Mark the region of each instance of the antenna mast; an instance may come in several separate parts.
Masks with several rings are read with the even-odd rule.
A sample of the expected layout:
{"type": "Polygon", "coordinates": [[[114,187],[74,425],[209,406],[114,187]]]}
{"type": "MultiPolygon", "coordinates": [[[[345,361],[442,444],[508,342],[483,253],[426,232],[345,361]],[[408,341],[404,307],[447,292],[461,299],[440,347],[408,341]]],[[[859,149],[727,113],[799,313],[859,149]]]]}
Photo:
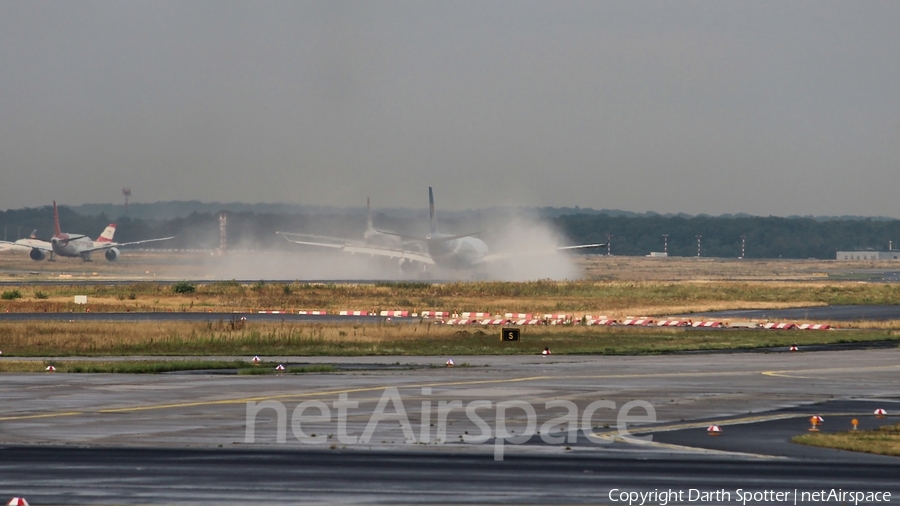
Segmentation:
{"type": "Polygon", "coordinates": [[[122,193],[124,197],[124,202],[125,214],[127,217],[128,213],[128,206],[129,198],[131,195],[131,188],[129,187],[125,187],[122,189],[122,193]]]}

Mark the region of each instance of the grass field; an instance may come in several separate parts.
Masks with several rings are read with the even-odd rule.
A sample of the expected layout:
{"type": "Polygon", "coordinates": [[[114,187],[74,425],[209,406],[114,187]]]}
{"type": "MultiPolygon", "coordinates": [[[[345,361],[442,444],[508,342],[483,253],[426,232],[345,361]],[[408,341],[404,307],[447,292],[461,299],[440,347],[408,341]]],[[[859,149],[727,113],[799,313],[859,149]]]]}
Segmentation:
{"type": "Polygon", "coordinates": [[[518,343],[501,343],[498,328],[445,326],[432,323],[410,324],[330,324],[326,325],[288,324],[246,324],[219,321],[203,323],[181,322],[144,323],[124,325],[114,322],[20,322],[4,324],[0,330],[0,346],[5,356],[29,357],[171,355],[238,356],[298,355],[303,356],[412,355],[448,356],[461,355],[538,354],[547,346],[556,354],[648,354],[687,350],[706,350],[769,347],[872,340],[900,340],[900,331],[875,329],[834,332],[813,331],[715,330],[568,326],[539,326],[522,328],[522,341],[518,343]]]}
{"type": "Polygon", "coordinates": [[[850,431],[831,434],[817,433],[804,434],[793,438],[792,442],[806,445],[885,455],[900,456],[900,423],[897,424],[879,427],[878,429],[866,431],[850,431]]]}
{"type": "MultiPolygon", "coordinates": [[[[586,271],[593,280],[512,282],[449,282],[445,283],[385,282],[362,284],[334,284],[290,282],[239,283],[234,281],[201,282],[178,294],[172,285],[143,281],[120,285],[98,283],[87,285],[29,285],[27,279],[49,279],[42,269],[83,269],[89,266],[110,277],[134,276],[145,265],[186,267],[185,277],[194,278],[202,274],[206,262],[192,257],[181,263],[174,257],[134,254],[148,263],[41,263],[38,274],[13,274],[10,279],[22,279],[22,285],[1,288],[0,312],[125,312],[172,311],[217,312],[272,310],[396,310],[479,311],[500,314],[507,312],[588,314],[621,319],[630,316],[661,317],[676,314],[733,309],[761,309],[842,304],[900,304],[900,284],[830,281],[826,270],[836,270],[835,261],[750,261],[699,259],[658,259],[595,257],[584,261],[586,271]],[[74,305],[73,295],[88,295],[88,305],[74,305]]],[[[847,341],[892,340],[900,339],[900,322],[852,322],[853,332],[777,332],[746,330],[724,331],[579,327],[524,327],[522,343],[501,345],[497,329],[477,327],[446,327],[426,322],[415,325],[369,324],[243,324],[222,320],[203,323],[170,322],[154,323],[32,322],[0,324],[0,350],[6,355],[26,356],[201,355],[219,356],[286,355],[447,355],[537,353],[548,345],[555,354],[620,354],[763,347],[847,341]]],[[[9,255],[0,255],[0,271],[15,264],[9,255]]]]}
{"type": "Polygon", "coordinates": [[[627,316],[653,316],[730,309],[762,309],[840,304],[900,304],[900,284],[885,284],[842,282],[762,282],[728,281],[693,282],[558,281],[536,281],[532,282],[459,282],[436,284],[391,282],[368,284],[267,283],[243,284],[235,282],[218,282],[196,285],[192,293],[176,293],[171,285],[143,282],[128,285],[50,286],[5,287],[4,292],[17,291],[21,298],[0,299],[0,311],[21,312],[65,312],[90,310],[96,312],[194,311],[199,312],[274,310],[406,310],[483,311],[499,314],[506,312],[540,313],[555,312],[585,313],[620,318],[627,316]],[[85,306],[73,304],[73,295],[87,295],[89,304],[85,306]]]}

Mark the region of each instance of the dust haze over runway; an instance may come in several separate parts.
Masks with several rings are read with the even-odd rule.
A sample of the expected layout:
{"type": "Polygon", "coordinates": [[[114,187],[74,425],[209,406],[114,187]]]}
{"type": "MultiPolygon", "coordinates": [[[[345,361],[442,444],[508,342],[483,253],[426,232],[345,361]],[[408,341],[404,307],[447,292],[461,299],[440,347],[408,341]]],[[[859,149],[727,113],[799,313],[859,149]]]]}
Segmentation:
{"type": "MultiPolygon", "coordinates": [[[[611,488],[723,487],[805,489],[838,487],[896,491],[900,459],[828,450],[796,449],[781,436],[771,438],[767,447],[753,445],[754,438],[765,437],[766,424],[777,423],[778,434],[805,434],[809,414],[824,414],[826,430],[841,430],[847,414],[855,414],[872,427],[871,408],[878,404],[894,414],[900,406],[900,349],[885,350],[752,355],[603,357],[587,356],[477,356],[452,358],[467,367],[444,368],[442,357],[271,357],[285,362],[403,364],[408,370],[370,368],[353,372],[275,376],[4,374],[0,402],[5,408],[0,420],[1,488],[55,503],[166,503],[233,502],[267,499],[277,502],[474,503],[605,503],[611,488]],[[581,414],[594,400],[614,401],[616,409],[598,409],[590,421],[597,434],[616,429],[620,408],[630,401],[646,401],[654,407],[657,422],[628,424],[634,431],[664,431],[649,444],[591,442],[580,432],[577,441],[549,445],[532,436],[526,445],[506,444],[504,461],[494,461],[494,445],[461,442],[459,436],[480,431],[460,408],[448,413],[445,440],[436,443],[437,428],[421,423],[425,416],[436,426],[438,402],[457,400],[465,406],[475,401],[525,401],[536,407],[539,426],[562,412],[544,407],[551,400],[571,400],[581,414]],[[368,443],[343,444],[334,421],[303,421],[302,431],[317,442],[301,441],[293,431],[291,414],[301,401],[320,401],[330,406],[344,395],[359,406],[348,409],[346,434],[361,436],[389,387],[396,387],[416,436],[430,434],[433,442],[411,444],[397,422],[380,421],[368,443]],[[256,414],[252,443],[247,440],[247,402],[281,402],[287,409],[286,438],[280,443],[276,411],[267,408],[256,414]],[[722,449],[709,449],[704,428],[711,422],[723,426],[722,449]]],[[[506,411],[506,426],[520,435],[526,426],[524,411],[506,411]]],[[[493,409],[484,409],[481,418],[492,428],[498,422],[493,409]]]]}
{"type": "MultiPolygon", "coordinates": [[[[417,262],[404,265],[399,257],[401,246],[398,242],[391,248],[398,250],[394,258],[361,253],[353,254],[326,247],[290,244],[279,245],[277,249],[262,249],[255,243],[245,241],[234,245],[227,255],[209,258],[198,266],[206,277],[217,279],[315,280],[323,279],[344,280],[473,280],[524,281],[541,279],[568,280],[580,279],[584,274],[577,266],[572,253],[555,250],[559,246],[569,245],[548,222],[506,211],[502,217],[454,224],[451,234],[467,234],[487,242],[490,254],[501,254],[503,258],[462,269],[452,269],[437,265],[427,265],[417,262]]],[[[360,231],[335,228],[316,230],[319,234],[310,239],[325,243],[382,246],[380,241],[365,242],[360,231]]],[[[408,236],[401,248],[418,252],[426,252],[424,240],[426,232],[418,233],[414,229],[396,231],[408,236]],[[415,241],[413,237],[420,237],[423,241],[415,241]]],[[[440,227],[443,232],[451,229],[440,227]]]]}

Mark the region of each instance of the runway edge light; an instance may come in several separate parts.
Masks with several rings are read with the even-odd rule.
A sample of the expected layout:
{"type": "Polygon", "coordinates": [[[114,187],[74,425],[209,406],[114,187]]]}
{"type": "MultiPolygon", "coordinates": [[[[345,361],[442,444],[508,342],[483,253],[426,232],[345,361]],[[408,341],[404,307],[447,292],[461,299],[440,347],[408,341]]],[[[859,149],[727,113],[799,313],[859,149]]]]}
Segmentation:
{"type": "Polygon", "coordinates": [[[259,364],[261,360],[258,355],[256,355],[251,359],[251,363],[255,364],[259,364]]]}
{"type": "Polygon", "coordinates": [[[722,432],[720,427],[716,425],[712,425],[707,428],[708,435],[713,436],[717,436],[721,435],[721,431],[722,432]]]}
{"type": "Polygon", "coordinates": [[[874,411],[874,413],[877,418],[884,418],[887,414],[886,410],[882,409],[883,408],[879,408],[874,411]]]}
{"type": "Polygon", "coordinates": [[[274,369],[277,371],[281,372],[285,371],[285,367],[281,364],[280,364],[274,369]]]}
{"type": "Polygon", "coordinates": [[[55,366],[51,365],[49,365],[44,369],[48,372],[55,372],[56,370],[55,366]]]}
{"type": "Polygon", "coordinates": [[[454,365],[454,363],[452,359],[448,359],[445,364],[446,367],[453,367],[454,365]]]}

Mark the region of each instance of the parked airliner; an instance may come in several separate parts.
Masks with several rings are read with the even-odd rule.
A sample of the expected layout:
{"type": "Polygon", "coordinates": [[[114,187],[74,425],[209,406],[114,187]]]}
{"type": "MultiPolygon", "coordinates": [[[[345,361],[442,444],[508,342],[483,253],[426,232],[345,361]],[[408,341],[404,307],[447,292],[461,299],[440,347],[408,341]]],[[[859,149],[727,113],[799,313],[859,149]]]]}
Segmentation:
{"type": "Polygon", "coordinates": [[[81,258],[85,261],[91,261],[91,253],[95,251],[104,251],[105,258],[109,261],[115,261],[121,256],[119,247],[173,239],[169,237],[121,243],[117,243],[113,241],[116,225],[111,223],[95,241],[84,235],[63,233],[60,228],[58,212],[55,200],[53,204],[54,222],[54,235],[49,242],[36,239],[33,233],[31,238],[18,240],[14,243],[7,243],[14,249],[31,248],[30,257],[37,262],[48,258],[53,259],[57,256],[81,258]]]}

